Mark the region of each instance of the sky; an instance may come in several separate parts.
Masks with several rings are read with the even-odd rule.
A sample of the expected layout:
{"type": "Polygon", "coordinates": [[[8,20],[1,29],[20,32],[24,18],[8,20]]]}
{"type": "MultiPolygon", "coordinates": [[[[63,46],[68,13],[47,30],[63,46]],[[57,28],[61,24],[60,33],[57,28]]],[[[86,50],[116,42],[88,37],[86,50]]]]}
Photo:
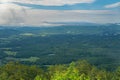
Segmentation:
{"type": "Polygon", "coordinates": [[[120,0],[0,0],[0,25],[15,26],[50,26],[59,25],[53,23],[70,22],[86,22],[103,24],[110,23],[120,23],[120,0]]]}

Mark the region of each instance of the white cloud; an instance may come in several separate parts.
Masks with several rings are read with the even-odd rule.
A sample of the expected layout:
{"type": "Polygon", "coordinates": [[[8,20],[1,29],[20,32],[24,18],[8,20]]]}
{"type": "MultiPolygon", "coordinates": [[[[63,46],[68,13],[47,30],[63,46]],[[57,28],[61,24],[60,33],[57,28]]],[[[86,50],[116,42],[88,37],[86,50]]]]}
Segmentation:
{"type": "Polygon", "coordinates": [[[57,6],[68,5],[72,5],[80,3],[92,3],[96,0],[1,0],[0,3],[8,3],[17,2],[21,3],[34,4],[38,5],[51,6],[57,6]]]}
{"type": "Polygon", "coordinates": [[[64,10],[61,11],[57,10],[39,10],[35,9],[37,10],[28,10],[28,17],[30,17],[26,19],[27,23],[27,24],[32,23],[35,25],[42,25],[46,24],[43,22],[88,22],[103,23],[109,23],[113,22],[112,23],[116,22],[120,22],[120,18],[119,14],[120,15],[119,13],[107,10],[66,10],[68,11],[64,10]]]}
{"type": "Polygon", "coordinates": [[[7,25],[12,24],[16,25],[15,24],[24,22],[24,18],[26,14],[26,9],[27,11],[28,7],[24,7],[13,4],[0,4],[0,24],[2,25],[7,24],[7,25]]]}
{"type": "Polygon", "coordinates": [[[36,9],[32,9],[28,7],[20,6],[12,3],[6,2],[1,2],[5,4],[0,4],[0,25],[28,25],[33,26],[31,25],[36,26],[49,26],[54,24],[50,24],[52,21],[52,23],[57,22],[85,22],[83,21],[88,22],[105,23],[109,23],[120,22],[120,13],[116,11],[104,10],[48,10],[36,9]],[[49,23],[45,23],[48,22],[49,22],[49,23]]]}
{"type": "Polygon", "coordinates": [[[120,2],[117,2],[117,3],[106,5],[105,8],[113,8],[120,7],[120,2]]]}
{"type": "Polygon", "coordinates": [[[45,10],[35,9],[31,9],[26,7],[20,6],[13,4],[0,4],[1,8],[0,9],[0,25],[28,25],[33,26],[31,25],[36,26],[49,26],[54,24],[50,24],[50,22],[79,22],[92,22],[101,23],[120,22],[120,18],[119,15],[118,17],[119,13],[107,10],[45,10]],[[48,22],[49,22],[49,23],[45,23],[48,22]]]}

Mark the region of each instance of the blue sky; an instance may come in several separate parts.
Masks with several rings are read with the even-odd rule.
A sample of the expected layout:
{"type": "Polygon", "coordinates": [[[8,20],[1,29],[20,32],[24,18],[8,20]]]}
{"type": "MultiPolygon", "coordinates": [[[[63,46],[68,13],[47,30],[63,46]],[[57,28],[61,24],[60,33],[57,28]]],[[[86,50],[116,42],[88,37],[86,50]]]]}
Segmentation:
{"type": "Polygon", "coordinates": [[[53,25],[53,26],[55,25],[51,23],[58,22],[56,23],[63,22],[85,22],[102,23],[120,23],[120,0],[0,0],[0,25],[25,25],[32,26],[30,25],[37,26],[46,26],[53,25]]]}
{"type": "MultiPolygon", "coordinates": [[[[120,0],[96,0],[96,1],[90,4],[84,3],[80,4],[82,3],[78,3],[73,5],[64,4],[66,5],[58,6],[54,5],[50,6],[48,4],[48,6],[36,4],[32,4],[22,3],[15,3],[22,6],[32,7],[30,8],[36,9],[40,9],[53,10],[109,10],[107,9],[103,6],[115,3],[120,2],[120,0]]],[[[111,8],[111,10],[113,10],[120,9],[119,7],[114,7],[116,8],[111,8]]]]}

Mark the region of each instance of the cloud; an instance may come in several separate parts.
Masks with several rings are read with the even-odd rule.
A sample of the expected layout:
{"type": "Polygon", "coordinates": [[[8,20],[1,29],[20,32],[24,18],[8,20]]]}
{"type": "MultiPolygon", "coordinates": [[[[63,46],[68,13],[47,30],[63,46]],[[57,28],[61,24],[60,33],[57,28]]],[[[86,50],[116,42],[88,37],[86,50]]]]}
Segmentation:
{"type": "Polygon", "coordinates": [[[57,22],[86,22],[103,23],[108,23],[112,22],[112,23],[116,22],[120,22],[119,12],[118,14],[118,12],[114,12],[109,10],[47,10],[37,9],[33,9],[26,7],[21,6],[14,4],[0,4],[1,8],[0,9],[0,25],[10,25],[19,26],[23,25],[30,26],[52,26],[57,25],[52,23],[57,22]]]}
{"type": "Polygon", "coordinates": [[[26,14],[26,9],[29,9],[26,7],[24,7],[13,4],[0,4],[0,24],[2,25],[7,24],[7,25],[11,24],[9,25],[14,24],[14,25],[18,23],[23,23],[24,22],[24,18],[26,14]]]}
{"type": "Polygon", "coordinates": [[[87,22],[102,23],[109,23],[120,22],[120,18],[119,16],[120,14],[117,12],[115,12],[107,10],[60,10],[62,11],[56,10],[39,10],[35,9],[33,10],[28,10],[27,12],[28,16],[27,14],[28,18],[26,20],[26,24],[31,24],[32,22],[32,25],[44,25],[48,24],[44,22],[48,22],[50,23],[54,22],[87,22]]]}
{"type": "Polygon", "coordinates": [[[106,5],[105,8],[113,8],[120,7],[120,2],[117,2],[117,3],[106,5]]]}
{"type": "Polygon", "coordinates": [[[38,5],[51,6],[59,6],[68,5],[72,5],[82,3],[92,3],[96,1],[94,0],[1,0],[0,3],[11,3],[15,2],[22,3],[33,4],[38,5]]]}
{"type": "MultiPolygon", "coordinates": [[[[54,25],[52,26],[57,25],[52,23],[59,22],[86,22],[103,23],[111,23],[120,22],[120,13],[116,11],[106,10],[49,10],[37,9],[33,9],[29,7],[22,6],[15,4],[13,2],[9,2],[13,0],[11,0],[3,0],[5,1],[0,1],[1,2],[0,7],[0,25],[10,25],[19,26],[23,25],[30,26],[49,26],[54,25]]],[[[26,0],[26,2],[29,1],[30,1],[30,0],[26,0]]],[[[23,0],[22,0],[20,1],[25,1],[23,0]]],[[[35,0],[33,1],[38,1],[36,0],[35,0]]],[[[32,4],[34,3],[32,2],[31,2],[32,4]]],[[[17,1],[19,0],[15,0],[17,1]]],[[[32,1],[34,0],[31,0],[32,1]]]]}

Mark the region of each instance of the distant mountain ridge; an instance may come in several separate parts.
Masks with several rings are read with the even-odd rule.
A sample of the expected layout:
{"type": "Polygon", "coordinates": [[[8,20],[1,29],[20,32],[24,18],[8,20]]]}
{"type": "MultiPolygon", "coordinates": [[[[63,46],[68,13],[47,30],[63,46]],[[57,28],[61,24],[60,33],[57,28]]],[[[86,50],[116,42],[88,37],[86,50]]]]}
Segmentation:
{"type": "Polygon", "coordinates": [[[27,33],[28,35],[28,33],[30,34],[45,35],[50,35],[65,34],[73,34],[71,35],[77,34],[92,35],[115,35],[120,34],[120,27],[119,23],[109,24],[102,25],[89,23],[86,23],[86,26],[84,22],[82,26],[82,24],[80,25],[76,23],[76,25],[75,25],[72,23],[70,23],[74,25],[70,25],[69,23],[65,23],[67,24],[59,26],[43,27],[38,27],[26,26],[20,27],[22,26],[18,27],[20,26],[14,27],[16,26],[10,26],[12,27],[6,26],[7,27],[1,26],[0,29],[0,34],[1,36],[5,35],[6,36],[12,34],[12,35],[16,34],[15,35],[27,33]]]}
{"type": "Polygon", "coordinates": [[[43,27],[41,28],[46,27],[44,28],[49,27],[55,27],[68,26],[105,26],[114,25],[118,25],[119,27],[120,23],[110,23],[102,24],[98,23],[86,22],[44,22],[47,24],[51,24],[51,26],[26,26],[28,25],[24,26],[26,25],[22,26],[16,26],[12,25],[14,26],[8,26],[10,25],[6,26],[8,25],[0,26],[0,29],[9,28],[15,28],[28,27],[43,27]],[[52,26],[52,24],[56,25],[57,26],[52,26]]]}
{"type": "Polygon", "coordinates": [[[46,23],[50,24],[54,24],[67,25],[71,25],[69,26],[73,25],[86,26],[91,26],[100,25],[102,24],[88,22],[46,22],[46,23]]]}

